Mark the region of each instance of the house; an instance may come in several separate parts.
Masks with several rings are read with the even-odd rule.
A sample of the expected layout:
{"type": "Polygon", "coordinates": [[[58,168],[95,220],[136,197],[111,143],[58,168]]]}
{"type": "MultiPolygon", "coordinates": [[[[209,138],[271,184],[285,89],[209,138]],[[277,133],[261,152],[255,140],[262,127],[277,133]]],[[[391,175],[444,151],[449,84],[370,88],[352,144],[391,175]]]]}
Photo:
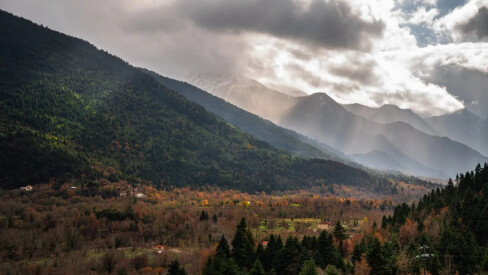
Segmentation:
{"type": "Polygon", "coordinates": [[[136,198],[144,198],[145,195],[142,193],[137,193],[136,196],[136,198]]]}
{"type": "Polygon", "coordinates": [[[263,241],[262,244],[263,248],[266,248],[269,242],[267,241],[263,241]]]}
{"type": "Polygon", "coordinates": [[[163,252],[165,249],[165,245],[157,245],[152,247],[154,251],[155,251],[159,254],[163,252]]]}
{"type": "Polygon", "coordinates": [[[72,186],[69,188],[74,190],[78,188],[75,186],[72,186]]]}
{"type": "Polygon", "coordinates": [[[20,190],[24,191],[28,191],[29,192],[33,190],[33,186],[29,185],[28,186],[22,187],[20,187],[20,190]]]}

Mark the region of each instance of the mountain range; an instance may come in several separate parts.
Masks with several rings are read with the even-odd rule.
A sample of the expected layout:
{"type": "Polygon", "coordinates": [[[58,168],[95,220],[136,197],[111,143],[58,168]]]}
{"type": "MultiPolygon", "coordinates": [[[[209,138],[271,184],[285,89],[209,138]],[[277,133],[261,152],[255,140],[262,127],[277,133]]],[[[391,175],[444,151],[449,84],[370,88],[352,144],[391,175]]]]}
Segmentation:
{"type": "MultiPolygon", "coordinates": [[[[269,120],[277,124],[317,140],[341,151],[357,162],[378,169],[399,171],[410,174],[429,177],[446,178],[454,176],[452,171],[469,169],[478,163],[486,162],[487,158],[481,152],[486,153],[486,122],[471,114],[461,122],[457,113],[434,118],[425,119],[410,110],[391,105],[385,105],[378,108],[373,108],[357,104],[341,105],[324,93],[318,93],[306,96],[293,97],[274,90],[261,87],[252,93],[252,100],[243,100],[256,84],[245,87],[241,87],[225,95],[225,100],[233,104],[269,120]]],[[[224,93],[218,88],[210,87],[211,79],[195,81],[195,85],[206,82],[206,89],[218,96],[224,93]]],[[[227,86],[234,86],[228,82],[227,86]]]]}

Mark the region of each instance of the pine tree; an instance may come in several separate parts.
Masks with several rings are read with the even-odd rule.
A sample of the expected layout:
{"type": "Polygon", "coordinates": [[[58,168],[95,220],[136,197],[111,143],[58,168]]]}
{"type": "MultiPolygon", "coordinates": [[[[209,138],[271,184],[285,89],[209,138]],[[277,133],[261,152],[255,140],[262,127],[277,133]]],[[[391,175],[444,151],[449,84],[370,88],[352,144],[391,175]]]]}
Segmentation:
{"type": "Polygon", "coordinates": [[[303,249],[300,243],[297,238],[289,237],[286,242],[285,246],[280,251],[276,260],[275,267],[277,274],[298,274],[301,267],[303,263],[306,259],[308,255],[303,249]]]}
{"type": "Polygon", "coordinates": [[[181,269],[179,263],[176,259],[172,261],[169,267],[167,275],[185,275],[187,274],[183,267],[181,269]]]}
{"type": "Polygon", "coordinates": [[[481,267],[482,271],[488,272],[488,248],[486,248],[485,251],[483,259],[481,263],[481,267]]]}
{"type": "Polygon", "coordinates": [[[247,228],[246,221],[243,217],[236,230],[235,236],[232,242],[232,256],[235,260],[239,267],[244,268],[250,268],[254,261],[254,240],[251,232],[247,228]]]}
{"type": "Polygon", "coordinates": [[[374,237],[370,242],[368,245],[368,250],[366,256],[368,263],[371,268],[371,274],[384,274],[383,269],[386,264],[386,262],[383,256],[381,244],[378,238],[374,237]]]}
{"type": "Polygon", "coordinates": [[[204,211],[202,211],[200,217],[200,221],[208,220],[209,218],[208,213],[204,211]]]}
{"type": "Polygon", "coordinates": [[[343,245],[343,241],[347,239],[348,236],[347,236],[345,228],[342,225],[338,220],[334,228],[333,233],[338,243],[339,250],[342,256],[344,256],[343,245]]]}
{"type": "Polygon", "coordinates": [[[360,262],[361,260],[361,258],[364,252],[366,252],[366,245],[364,239],[362,239],[360,243],[355,245],[354,248],[352,256],[352,259],[353,265],[356,265],[356,262],[360,262]]]}
{"type": "Polygon", "coordinates": [[[216,251],[216,257],[221,257],[225,259],[228,259],[230,256],[231,255],[229,245],[224,235],[222,235],[221,239],[218,244],[216,251]]]}
{"type": "Polygon", "coordinates": [[[266,273],[260,261],[258,260],[256,260],[253,265],[249,273],[249,275],[266,275],[266,273]]]}
{"type": "Polygon", "coordinates": [[[279,250],[277,248],[277,242],[274,235],[272,233],[269,238],[268,244],[265,249],[263,253],[263,258],[261,261],[265,270],[268,271],[271,269],[276,259],[276,256],[279,250]],[[264,261],[263,259],[267,259],[264,261]]]}
{"type": "Polygon", "coordinates": [[[317,275],[317,269],[314,261],[312,260],[309,260],[305,261],[301,269],[301,272],[298,274],[301,275],[317,275]]]}
{"type": "Polygon", "coordinates": [[[317,246],[318,250],[315,256],[315,260],[318,266],[324,269],[329,265],[335,265],[338,261],[339,256],[337,251],[334,245],[332,237],[327,231],[323,230],[320,235],[317,242],[317,246]]]}

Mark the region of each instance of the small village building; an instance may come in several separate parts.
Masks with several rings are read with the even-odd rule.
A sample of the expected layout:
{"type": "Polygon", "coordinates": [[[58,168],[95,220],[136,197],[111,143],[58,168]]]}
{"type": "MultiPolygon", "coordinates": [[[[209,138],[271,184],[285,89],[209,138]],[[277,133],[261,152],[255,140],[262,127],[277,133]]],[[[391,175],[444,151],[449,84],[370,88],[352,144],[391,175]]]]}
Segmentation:
{"type": "Polygon", "coordinates": [[[158,254],[162,253],[165,249],[165,245],[157,245],[152,247],[154,251],[158,253],[158,254]]]}
{"type": "Polygon", "coordinates": [[[29,192],[33,190],[33,186],[29,185],[28,186],[22,187],[20,187],[20,190],[24,191],[28,191],[29,192]]]}

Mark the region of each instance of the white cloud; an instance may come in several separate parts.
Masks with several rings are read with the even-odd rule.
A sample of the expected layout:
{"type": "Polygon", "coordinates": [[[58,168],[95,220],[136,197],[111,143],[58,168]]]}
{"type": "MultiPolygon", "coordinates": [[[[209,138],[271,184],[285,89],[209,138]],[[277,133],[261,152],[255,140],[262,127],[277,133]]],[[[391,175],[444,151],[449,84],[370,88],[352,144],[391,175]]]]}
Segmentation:
{"type": "Polygon", "coordinates": [[[437,20],[433,26],[437,32],[442,33],[451,37],[455,42],[459,42],[464,40],[465,34],[457,27],[460,25],[468,22],[471,18],[475,16],[478,11],[481,7],[488,7],[488,0],[469,0],[466,4],[455,9],[441,18],[437,20]]]}
{"type": "Polygon", "coordinates": [[[439,12],[436,8],[432,8],[428,9],[426,7],[422,6],[409,16],[409,17],[406,21],[406,23],[413,24],[417,24],[428,23],[430,24],[439,13],[439,12]]]}

